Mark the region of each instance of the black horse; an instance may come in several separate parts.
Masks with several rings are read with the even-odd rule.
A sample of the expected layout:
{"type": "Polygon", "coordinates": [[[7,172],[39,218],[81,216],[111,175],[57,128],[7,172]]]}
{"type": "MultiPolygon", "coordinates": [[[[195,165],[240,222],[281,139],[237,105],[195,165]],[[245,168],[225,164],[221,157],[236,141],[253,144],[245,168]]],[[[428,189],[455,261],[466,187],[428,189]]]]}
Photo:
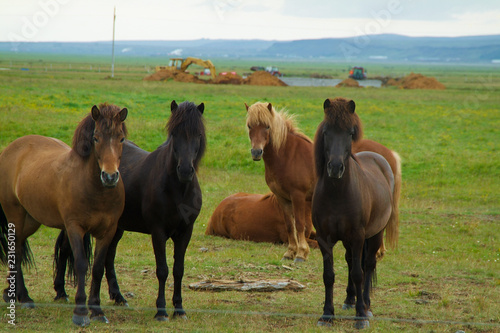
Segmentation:
{"type": "MultiPolygon", "coordinates": [[[[166,242],[170,237],[174,243],[174,265],[173,269],[174,283],[173,303],[174,309],[173,316],[187,318],[182,303],[181,289],[184,270],[185,253],[191,238],[194,223],[202,207],[202,196],[196,173],[197,168],[206,148],[206,139],[203,118],[204,104],[196,105],[191,102],[184,102],[178,105],[174,100],[171,104],[171,116],[166,126],[168,134],[167,141],[150,154],[128,141],[124,143],[120,171],[124,182],[126,195],[125,208],[118,224],[118,229],[108,251],[105,265],[110,297],[117,304],[127,305],[127,301],[120,292],[114,267],[114,261],[117,245],[125,230],[147,234],[151,234],[156,261],[156,273],[159,283],[159,289],[156,303],[157,311],[155,318],[160,321],[168,320],[165,297],[165,285],[168,274],[168,268],[166,260],[166,242]]],[[[64,287],[64,278],[67,260],[72,253],[62,232],[56,241],[55,272],[54,287],[57,293],[56,299],[67,297],[64,287]]]]}
{"type": "MultiPolygon", "coordinates": [[[[363,328],[369,325],[368,319],[371,315],[370,306],[370,292],[376,268],[376,255],[382,244],[385,229],[398,228],[397,219],[393,212],[397,203],[393,198],[394,190],[394,176],[389,164],[383,156],[373,152],[352,153],[352,143],[361,139],[361,123],[355,111],[355,101],[338,98],[333,100],[327,99],[324,103],[325,118],[318,128],[315,139],[315,165],[318,178],[312,202],[312,220],[317,233],[316,237],[323,256],[323,279],[325,287],[325,295],[324,312],[317,324],[322,325],[330,325],[334,318],[333,295],[334,275],[332,247],[341,240],[346,250],[345,258],[349,268],[349,278],[345,306],[349,307],[355,300],[356,316],[356,328],[363,328]]],[[[392,246],[397,240],[397,232],[387,232],[387,243],[392,246]]]]}

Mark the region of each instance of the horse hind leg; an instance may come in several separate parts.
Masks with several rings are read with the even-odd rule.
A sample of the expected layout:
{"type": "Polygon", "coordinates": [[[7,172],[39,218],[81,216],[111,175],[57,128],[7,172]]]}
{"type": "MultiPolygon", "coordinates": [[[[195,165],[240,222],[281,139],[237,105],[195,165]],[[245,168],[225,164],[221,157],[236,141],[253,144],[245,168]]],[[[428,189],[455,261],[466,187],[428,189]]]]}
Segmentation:
{"type": "Polygon", "coordinates": [[[123,306],[128,307],[128,302],[121,293],[117,280],[114,262],[116,254],[116,250],[118,243],[123,236],[124,230],[122,229],[117,229],[114,237],[109,247],[107,252],[105,265],[106,271],[106,278],[108,283],[108,287],[110,299],[115,301],[115,305],[119,305],[123,306]]]}
{"type": "Polygon", "coordinates": [[[5,301],[9,301],[14,298],[21,303],[23,308],[35,308],[34,302],[29,295],[28,291],[25,284],[22,266],[29,267],[33,265],[33,260],[32,255],[27,238],[38,230],[40,224],[35,220],[22,208],[13,212],[9,212],[9,216],[2,214],[2,223],[9,221],[9,224],[15,226],[15,230],[10,229],[6,233],[13,235],[15,239],[14,242],[15,246],[14,253],[14,263],[7,259],[7,263],[9,270],[7,280],[10,286],[4,290],[3,297],[5,301]],[[14,282],[14,289],[10,288],[14,282]],[[23,223],[15,223],[20,220],[23,223]]]}
{"type": "Polygon", "coordinates": [[[383,243],[383,230],[380,233],[365,241],[364,256],[363,260],[364,272],[365,275],[364,280],[364,290],[363,294],[364,302],[366,306],[367,310],[367,314],[370,318],[373,316],[371,309],[371,299],[370,299],[372,287],[376,282],[376,273],[377,255],[380,248],[383,243]]]}
{"type": "Polygon", "coordinates": [[[298,249],[298,245],[297,232],[295,222],[295,218],[293,214],[293,211],[291,202],[285,199],[281,198],[277,196],[278,201],[283,211],[283,215],[285,223],[286,230],[288,235],[288,245],[287,250],[284,255],[282,259],[287,260],[294,260],[297,254],[298,249]]]}
{"type": "Polygon", "coordinates": [[[55,301],[61,300],[70,301],[65,289],[65,276],[68,260],[75,260],[72,257],[72,252],[68,237],[66,231],[62,230],[59,235],[56,241],[55,247],[54,258],[54,289],[56,293],[55,301]]]}
{"type": "Polygon", "coordinates": [[[344,246],[346,250],[345,256],[345,260],[348,266],[348,281],[346,291],[346,297],[343,304],[342,309],[344,310],[353,309],[355,308],[356,298],[356,293],[353,281],[352,280],[351,274],[352,270],[352,255],[350,247],[345,243],[344,242],[344,246]]]}
{"type": "Polygon", "coordinates": [[[77,286],[77,290],[75,296],[75,307],[72,320],[75,325],[83,327],[90,324],[90,320],[88,317],[88,310],[85,303],[86,299],[85,288],[85,279],[88,268],[88,265],[83,244],[84,231],[78,227],[74,227],[67,230],[67,233],[75,261],[75,271],[77,286]]]}

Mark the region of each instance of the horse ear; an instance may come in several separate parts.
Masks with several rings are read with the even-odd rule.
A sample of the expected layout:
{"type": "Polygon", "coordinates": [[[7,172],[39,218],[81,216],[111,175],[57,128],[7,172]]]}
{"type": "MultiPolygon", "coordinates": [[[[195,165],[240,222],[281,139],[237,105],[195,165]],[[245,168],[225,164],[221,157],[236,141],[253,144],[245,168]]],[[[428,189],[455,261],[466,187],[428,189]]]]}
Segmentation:
{"type": "Polygon", "coordinates": [[[97,121],[99,119],[100,115],[100,111],[96,105],[94,105],[91,110],[91,115],[94,121],[97,121]]]}
{"type": "Polygon", "coordinates": [[[126,120],[128,114],[128,110],[127,108],[123,108],[118,114],[119,118],[121,122],[125,121],[125,118],[126,120]]]}
{"type": "Polygon", "coordinates": [[[270,111],[272,115],[274,115],[273,112],[273,108],[271,102],[270,104],[269,102],[267,107],[269,111],[270,111]]]}
{"type": "Polygon", "coordinates": [[[197,106],[197,108],[200,112],[202,115],[204,111],[204,104],[203,102],[197,106]]]}
{"type": "Polygon", "coordinates": [[[247,111],[248,112],[249,107],[246,102],[244,103],[247,111]]]}
{"type": "Polygon", "coordinates": [[[355,112],[355,102],[353,100],[349,100],[351,101],[348,101],[348,108],[352,114],[353,113],[355,112]]]}
{"type": "Polygon", "coordinates": [[[177,110],[178,106],[175,100],[174,99],[171,103],[171,112],[175,112],[173,111],[177,110]]]}
{"type": "Polygon", "coordinates": [[[328,98],[324,101],[323,108],[326,109],[331,106],[331,102],[329,98],[328,98]]]}

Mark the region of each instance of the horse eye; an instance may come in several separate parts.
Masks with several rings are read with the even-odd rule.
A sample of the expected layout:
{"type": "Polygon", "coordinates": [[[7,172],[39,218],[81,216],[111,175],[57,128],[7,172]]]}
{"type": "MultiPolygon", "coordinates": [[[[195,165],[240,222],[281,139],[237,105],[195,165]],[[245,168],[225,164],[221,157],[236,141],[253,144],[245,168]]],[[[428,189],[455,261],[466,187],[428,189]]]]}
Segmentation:
{"type": "Polygon", "coordinates": [[[267,125],[266,130],[269,130],[270,128],[270,126],[268,126],[267,125]]]}
{"type": "Polygon", "coordinates": [[[123,143],[125,140],[125,138],[121,138],[120,143],[123,143]]]}
{"type": "Polygon", "coordinates": [[[97,143],[100,141],[98,140],[97,137],[94,136],[93,139],[94,142],[97,143]]]}
{"type": "Polygon", "coordinates": [[[248,124],[247,126],[250,131],[251,128],[250,124],[249,126],[248,124]]]}

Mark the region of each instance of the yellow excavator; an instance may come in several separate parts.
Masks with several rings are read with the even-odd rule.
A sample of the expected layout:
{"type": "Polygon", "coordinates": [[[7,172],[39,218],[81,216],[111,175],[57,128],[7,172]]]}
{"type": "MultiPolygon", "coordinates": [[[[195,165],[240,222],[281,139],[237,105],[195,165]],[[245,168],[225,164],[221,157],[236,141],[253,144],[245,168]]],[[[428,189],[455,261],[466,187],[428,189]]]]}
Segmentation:
{"type": "Polygon", "coordinates": [[[168,66],[157,66],[155,71],[166,70],[179,70],[183,72],[192,64],[195,64],[205,68],[204,72],[204,75],[211,75],[214,80],[216,76],[216,70],[214,64],[209,60],[203,60],[198,58],[190,57],[186,58],[171,58],[168,66]]]}

